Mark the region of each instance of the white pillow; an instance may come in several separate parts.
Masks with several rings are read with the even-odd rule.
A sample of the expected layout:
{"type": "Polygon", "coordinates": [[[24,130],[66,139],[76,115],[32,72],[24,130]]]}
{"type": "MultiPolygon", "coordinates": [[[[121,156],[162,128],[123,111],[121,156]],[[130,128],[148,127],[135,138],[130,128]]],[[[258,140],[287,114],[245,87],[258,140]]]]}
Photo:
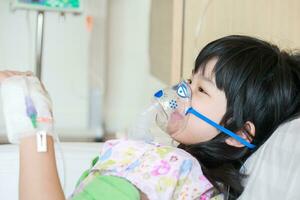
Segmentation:
{"type": "Polygon", "coordinates": [[[275,200],[293,200],[300,199],[300,119],[296,119],[284,124],[277,129],[265,144],[258,149],[245,163],[246,171],[249,176],[245,183],[245,189],[239,199],[240,200],[253,200],[251,199],[268,200],[270,199],[275,200]]]}

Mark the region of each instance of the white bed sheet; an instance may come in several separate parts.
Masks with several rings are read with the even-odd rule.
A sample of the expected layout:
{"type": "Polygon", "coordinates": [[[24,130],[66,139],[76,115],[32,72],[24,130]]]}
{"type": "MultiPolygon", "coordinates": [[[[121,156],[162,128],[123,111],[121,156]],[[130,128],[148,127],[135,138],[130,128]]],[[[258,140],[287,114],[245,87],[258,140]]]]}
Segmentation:
{"type": "MultiPolygon", "coordinates": [[[[63,143],[61,144],[65,159],[66,178],[64,190],[67,198],[71,194],[74,189],[76,183],[83,171],[89,168],[92,158],[98,155],[102,147],[102,143],[63,143]]],[[[17,145],[7,144],[9,145],[0,145],[0,199],[11,200],[18,200],[18,183],[19,173],[18,175],[19,167],[19,154],[17,145]]],[[[63,179],[61,154],[56,147],[56,152],[57,162],[60,178],[63,179]]]]}

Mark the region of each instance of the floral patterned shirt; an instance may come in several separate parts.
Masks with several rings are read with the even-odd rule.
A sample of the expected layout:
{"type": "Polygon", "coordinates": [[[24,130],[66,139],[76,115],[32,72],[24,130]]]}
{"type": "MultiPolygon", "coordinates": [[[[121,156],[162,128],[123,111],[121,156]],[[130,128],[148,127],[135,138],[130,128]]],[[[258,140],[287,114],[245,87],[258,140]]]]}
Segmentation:
{"type": "Polygon", "coordinates": [[[119,139],[115,140],[110,140],[104,143],[102,150],[96,161],[93,165],[88,176],[79,184],[78,189],[83,188],[93,177],[93,172],[98,172],[102,175],[109,175],[123,177],[144,193],[145,193],[150,200],[172,199],[181,200],[190,200],[194,199],[203,200],[207,200],[211,198],[210,192],[213,186],[202,173],[201,167],[197,160],[191,155],[185,151],[175,147],[163,145],[157,143],[133,140],[128,140],[119,139]]]}

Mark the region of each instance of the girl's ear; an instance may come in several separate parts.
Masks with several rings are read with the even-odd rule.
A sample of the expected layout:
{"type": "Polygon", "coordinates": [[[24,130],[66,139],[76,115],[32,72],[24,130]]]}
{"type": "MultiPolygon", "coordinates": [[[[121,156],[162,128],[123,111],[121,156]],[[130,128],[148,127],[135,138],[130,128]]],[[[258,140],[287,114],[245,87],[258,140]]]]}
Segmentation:
{"type": "MultiPolygon", "coordinates": [[[[252,139],[255,135],[255,127],[253,123],[249,121],[247,121],[244,126],[244,128],[236,133],[238,135],[250,143],[252,142],[252,139]],[[250,137],[249,135],[250,133],[250,137]]],[[[243,147],[246,146],[240,143],[240,142],[235,139],[231,137],[230,137],[225,140],[225,141],[228,145],[236,147],[243,147]]]]}

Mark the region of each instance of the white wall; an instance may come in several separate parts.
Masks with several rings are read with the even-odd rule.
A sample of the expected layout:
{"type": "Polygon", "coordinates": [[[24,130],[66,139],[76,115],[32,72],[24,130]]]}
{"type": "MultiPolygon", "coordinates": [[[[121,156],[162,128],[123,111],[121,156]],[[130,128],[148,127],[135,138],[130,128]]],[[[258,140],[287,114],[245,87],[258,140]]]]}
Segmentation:
{"type": "Polygon", "coordinates": [[[110,0],[108,3],[108,39],[107,86],[105,108],[105,126],[107,131],[112,133],[125,130],[134,120],[136,116],[151,100],[155,91],[165,86],[158,80],[150,75],[149,52],[149,39],[150,5],[150,0],[110,0]]]}

